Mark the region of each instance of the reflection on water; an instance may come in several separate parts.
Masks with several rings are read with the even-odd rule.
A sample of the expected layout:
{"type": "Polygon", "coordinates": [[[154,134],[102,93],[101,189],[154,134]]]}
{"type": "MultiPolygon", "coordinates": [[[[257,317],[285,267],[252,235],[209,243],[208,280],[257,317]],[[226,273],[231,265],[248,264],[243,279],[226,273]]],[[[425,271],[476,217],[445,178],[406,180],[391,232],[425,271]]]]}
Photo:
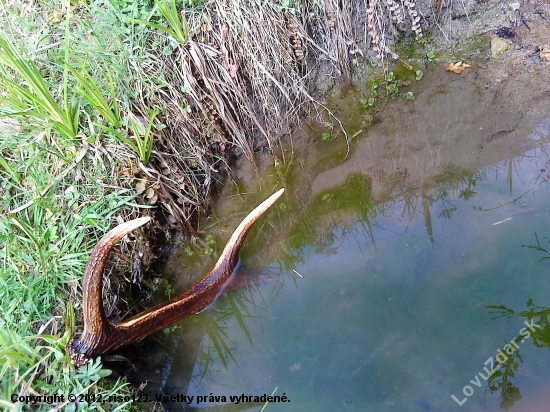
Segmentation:
{"type": "MultiPolygon", "coordinates": [[[[547,123],[542,122],[523,136],[538,146],[521,155],[510,154],[499,162],[471,173],[451,162],[439,164],[434,173],[412,183],[391,185],[387,193],[372,186],[383,170],[347,172],[339,185],[328,185],[305,200],[297,194],[299,186],[295,178],[301,167],[290,159],[270,176],[273,186],[285,184],[290,193],[249,236],[242,257],[242,274],[253,283],[219,299],[213,307],[141,342],[133,359],[136,368],[135,383],[148,382],[144,393],[195,396],[191,405],[176,402],[163,404],[170,410],[197,408],[216,411],[233,410],[260,411],[263,402],[230,404],[230,396],[272,394],[286,395],[291,402],[268,404],[265,411],[446,411],[460,408],[452,397],[467,398],[461,409],[471,411],[508,409],[535,411],[549,399],[545,389],[550,379],[550,353],[538,349],[550,346],[549,308],[540,305],[549,304],[547,260],[539,261],[550,247],[543,236],[550,236],[550,218],[547,205],[550,201],[550,147],[540,144],[548,138],[547,123]],[[472,384],[488,360],[524,327],[524,320],[540,322],[541,328],[520,346],[491,378],[472,384]],[[225,396],[227,401],[196,403],[196,396],[225,396]]],[[[237,218],[265,195],[251,195],[231,198],[238,205],[237,218]]],[[[217,234],[226,234],[234,224],[220,220],[217,234]]]]}

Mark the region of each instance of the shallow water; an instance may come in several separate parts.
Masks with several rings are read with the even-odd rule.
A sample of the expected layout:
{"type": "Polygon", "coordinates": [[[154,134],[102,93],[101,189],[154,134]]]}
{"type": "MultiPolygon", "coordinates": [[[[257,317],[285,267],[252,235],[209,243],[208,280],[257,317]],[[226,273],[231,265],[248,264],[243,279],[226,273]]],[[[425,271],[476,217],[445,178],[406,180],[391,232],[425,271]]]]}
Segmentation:
{"type": "MultiPolygon", "coordinates": [[[[214,306],[142,342],[134,362],[139,371],[132,377],[137,384],[148,380],[144,393],[195,396],[191,406],[214,410],[260,410],[264,403],[231,404],[229,396],[284,394],[291,402],[268,404],[266,411],[433,411],[459,410],[476,411],[513,407],[514,411],[544,411],[550,398],[546,389],[550,376],[550,326],[546,321],[549,287],[548,257],[550,226],[550,154],[548,120],[535,105],[506,123],[512,108],[487,110],[490,99],[480,93],[468,106],[460,107],[460,95],[478,87],[473,77],[446,78],[448,89],[443,93],[442,79],[433,78],[413,107],[397,102],[379,125],[373,126],[352,148],[350,157],[340,165],[337,151],[346,152],[342,142],[307,142],[276,169],[267,167],[264,173],[225,189],[213,214],[226,217],[213,226],[204,221],[204,233],[214,233],[218,252],[237,221],[273,188],[285,185],[289,191],[249,236],[242,254],[242,274],[259,274],[255,285],[220,298],[214,306]],[[533,320],[534,336],[507,348],[508,358],[491,378],[484,379],[491,357],[496,368],[498,351],[533,320]],[[453,127],[462,128],[460,119],[466,119],[470,131],[457,140],[453,127]],[[197,403],[197,396],[226,396],[226,401],[197,403]],[[405,122],[399,107],[415,108],[405,122]],[[450,115],[443,119],[436,114],[437,107],[450,115]],[[428,125],[421,117],[436,119],[428,125]],[[487,132],[484,123],[495,126],[487,132]]],[[[166,271],[174,276],[189,259],[182,250],[168,261],[166,271]]],[[[183,410],[186,402],[164,402],[168,410],[183,410]]],[[[190,273],[204,273],[208,263],[190,268],[190,273]]],[[[181,289],[192,280],[179,278],[181,289]]],[[[195,253],[191,260],[209,260],[195,253]]],[[[345,97],[344,106],[357,97],[345,97]]],[[[305,135],[319,133],[310,128],[305,135]]]]}

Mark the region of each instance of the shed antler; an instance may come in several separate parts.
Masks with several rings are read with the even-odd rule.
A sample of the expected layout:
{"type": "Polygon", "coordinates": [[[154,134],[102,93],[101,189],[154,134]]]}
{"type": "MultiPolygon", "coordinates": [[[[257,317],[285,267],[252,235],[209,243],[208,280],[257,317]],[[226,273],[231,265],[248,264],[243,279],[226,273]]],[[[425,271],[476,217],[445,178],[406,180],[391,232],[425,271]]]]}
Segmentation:
{"type": "Polygon", "coordinates": [[[230,238],[217,262],[211,271],[179,296],[142,312],[121,323],[114,325],[109,322],[105,315],[102,300],[102,278],[106,260],[111,249],[126,234],[150,221],[149,217],[136,219],[117,226],[105,235],[94,248],[85,271],[83,283],[83,299],[84,331],[79,337],[71,339],[66,348],[76,366],[82,366],[92,358],[107,353],[134,342],[173,323],[199,311],[214,301],[223,290],[224,285],[234,271],[238,261],[238,254],[247,234],[253,225],[283,193],[285,189],[280,189],[254,209],[240,224],[230,238]]]}

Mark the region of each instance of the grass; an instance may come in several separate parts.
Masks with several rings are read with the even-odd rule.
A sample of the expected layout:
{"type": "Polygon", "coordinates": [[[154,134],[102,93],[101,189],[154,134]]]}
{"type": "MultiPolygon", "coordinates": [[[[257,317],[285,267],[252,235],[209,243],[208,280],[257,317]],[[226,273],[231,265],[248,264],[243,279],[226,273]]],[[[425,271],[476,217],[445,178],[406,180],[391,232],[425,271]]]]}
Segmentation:
{"type": "MultiPolygon", "coordinates": [[[[0,397],[3,406],[11,408],[11,396],[29,394],[81,393],[91,388],[101,394],[127,390],[123,382],[106,382],[108,388],[96,382],[111,372],[102,369],[100,363],[95,363],[93,373],[76,371],[63,349],[75,328],[75,318],[72,306],[80,301],[79,283],[91,249],[100,236],[107,230],[116,216],[135,206],[135,193],[129,189],[115,191],[110,188],[110,168],[106,158],[94,165],[89,156],[80,157],[65,140],[58,142],[59,149],[52,149],[50,142],[38,140],[32,133],[21,132],[11,134],[3,133],[0,149],[6,166],[0,174],[0,191],[3,199],[0,211],[0,326],[0,397]]],[[[100,405],[88,405],[89,410],[100,409],[100,405]]],[[[23,404],[16,404],[14,410],[22,410],[23,404]]]]}
{"type": "Polygon", "coordinates": [[[47,122],[59,133],[69,139],[75,139],[78,127],[78,110],[73,106],[69,104],[67,93],[67,83],[64,84],[64,103],[62,108],[57,102],[52,95],[37,66],[25,56],[24,57],[4,34],[0,39],[0,86],[4,91],[4,97],[0,101],[0,115],[14,117],[30,116],[47,122]],[[22,83],[16,76],[20,77],[23,81],[22,83]]]}
{"type": "Polygon", "coordinates": [[[112,104],[113,108],[103,95],[101,91],[92,76],[88,73],[83,64],[82,63],[80,71],[75,69],[68,64],[67,63],[67,68],[76,79],[77,81],[76,92],[82,97],[107,120],[112,124],[115,129],[121,127],[118,106],[116,99],[116,93],[114,84],[108,68],[105,69],[109,79],[112,104]]]}
{"type": "MultiPolygon", "coordinates": [[[[133,175],[126,172],[136,160],[130,149],[101,132],[101,126],[124,132],[122,113],[129,113],[128,98],[118,95],[129,87],[120,78],[129,77],[116,66],[109,66],[109,48],[99,40],[96,48],[72,47],[74,39],[84,35],[90,26],[68,12],[57,29],[57,34],[67,36],[59,45],[50,38],[44,52],[31,54],[23,48],[25,22],[17,15],[14,3],[3,9],[4,24],[0,33],[0,94],[2,114],[13,119],[0,125],[0,275],[0,407],[19,411],[27,408],[24,403],[13,400],[12,395],[93,394],[105,396],[112,394],[128,395],[134,390],[119,380],[104,380],[110,373],[99,360],[83,369],[75,370],[64,348],[80,320],[81,278],[91,250],[99,238],[118,220],[128,218],[138,207],[135,191],[130,184],[133,175]]],[[[77,408],[88,410],[129,410],[130,404],[81,402],[77,408]]],[[[40,404],[32,406],[33,410],[74,410],[77,404],[63,402],[52,405],[40,404]]],[[[144,148],[145,153],[152,151],[150,141],[144,148]]]]}
{"type": "MultiPolygon", "coordinates": [[[[105,68],[109,81],[112,106],[104,96],[93,77],[87,71],[84,62],[80,62],[80,69],[74,69],[67,60],[70,52],[70,47],[67,40],[64,46],[66,58],[64,62],[62,95],[63,105],[58,104],[39,69],[29,57],[21,54],[6,32],[0,38],[0,86],[3,90],[4,98],[0,100],[1,108],[0,115],[15,118],[21,118],[32,117],[45,122],[44,127],[50,127],[69,140],[75,140],[80,126],[80,108],[83,98],[89,104],[117,129],[121,126],[119,113],[114,84],[108,68],[105,68]],[[75,77],[73,84],[69,84],[68,71],[75,77]],[[69,88],[74,88],[74,92],[69,95],[69,88]]],[[[65,35],[68,40],[69,26],[69,21],[67,17],[65,35]]]]}
{"type": "Polygon", "coordinates": [[[184,12],[178,12],[175,0],[155,0],[155,4],[168,23],[168,27],[148,21],[137,19],[128,19],[129,22],[144,24],[148,26],[162,31],[172,36],[182,45],[188,44],[189,36],[189,27],[184,12]]]}

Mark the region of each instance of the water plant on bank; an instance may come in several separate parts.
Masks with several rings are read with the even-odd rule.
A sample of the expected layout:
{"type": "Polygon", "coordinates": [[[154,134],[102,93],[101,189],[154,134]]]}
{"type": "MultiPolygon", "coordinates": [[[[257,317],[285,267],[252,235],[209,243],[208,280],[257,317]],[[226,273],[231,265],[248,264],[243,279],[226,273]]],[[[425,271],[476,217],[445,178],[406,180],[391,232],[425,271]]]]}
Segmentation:
{"type": "Polygon", "coordinates": [[[413,101],[415,97],[412,91],[403,91],[403,89],[411,85],[413,79],[418,82],[422,80],[424,74],[422,70],[418,69],[414,70],[412,66],[403,68],[402,74],[398,75],[391,71],[381,78],[369,81],[368,89],[371,95],[367,98],[361,98],[359,102],[362,107],[368,111],[378,111],[383,107],[389,98],[393,100],[401,96],[408,101],[413,101]],[[380,92],[384,89],[386,93],[380,92]]]}

